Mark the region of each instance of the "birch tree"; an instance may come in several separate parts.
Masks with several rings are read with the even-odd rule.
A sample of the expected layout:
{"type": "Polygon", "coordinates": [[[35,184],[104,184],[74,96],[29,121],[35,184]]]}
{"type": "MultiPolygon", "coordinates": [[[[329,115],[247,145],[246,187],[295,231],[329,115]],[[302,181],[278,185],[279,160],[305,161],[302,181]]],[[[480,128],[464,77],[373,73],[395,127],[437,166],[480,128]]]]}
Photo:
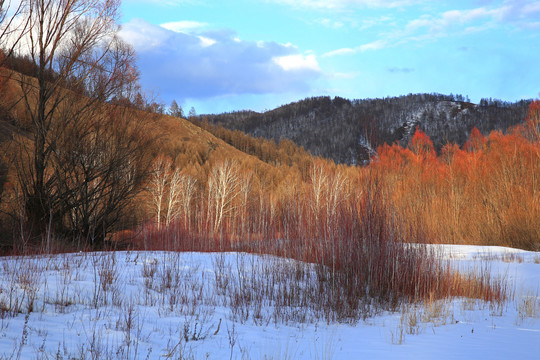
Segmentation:
{"type": "Polygon", "coordinates": [[[162,218],[162,212],[164,204],[164,200],[166,191],[166,187],[168,182],[168,169],[170,166],[170,160],[161,156],[153,161],[152,166],[152,173],[149,185],[149,192],[150,190],[152,204],[154,208],[156,219],[155,219],[158,230],[160,229],[162,218]]]}
{"type": "Polygon", "coordinates": [[[235,161],[226,160],[215,165],[212,170],[208,182],[208,206],[213,220],[213,224],[212,228],[214,233],[218,233],[222,226],[223,219],[235,209],[234,202],[240,193],[241,181],[239,173],[239,164],[235,161]]]}

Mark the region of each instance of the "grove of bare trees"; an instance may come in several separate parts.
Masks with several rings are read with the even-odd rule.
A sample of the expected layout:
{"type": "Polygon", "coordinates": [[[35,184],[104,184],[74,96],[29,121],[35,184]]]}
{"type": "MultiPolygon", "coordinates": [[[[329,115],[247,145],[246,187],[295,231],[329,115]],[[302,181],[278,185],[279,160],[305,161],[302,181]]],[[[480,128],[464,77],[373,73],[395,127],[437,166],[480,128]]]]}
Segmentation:
{"type": "Polygon", "coordinates": [[[14,136],[10,149],[12,155],[17,187],[17,202],[22,205],[16,219],[24,224],[20,241],[31,244],[42,242],[41,234],[53,234],[57,237],[79,241],[91,247],[101,247],[111,231],[117,227],[129,202],[141,189],[146,178],[149,162],[146,158],[145,149],[151,140],[145,134],[141,114],[132,109],[106,103],[113,99],[129,99],[137,88],[138,76],[133,49],[118,37],[119,0],[29,0],[11,17],[3,16],[2,21],[2,43],[18,44],[13,50],[31,60],[35,66],[33,75],[19,73],[11,79],[15,95],[13,103],[8,105],[17,109],[19,120],[24,131],[14,136]],[[29,24],[26,31],[9,30],[13,24],[29,24]]]}

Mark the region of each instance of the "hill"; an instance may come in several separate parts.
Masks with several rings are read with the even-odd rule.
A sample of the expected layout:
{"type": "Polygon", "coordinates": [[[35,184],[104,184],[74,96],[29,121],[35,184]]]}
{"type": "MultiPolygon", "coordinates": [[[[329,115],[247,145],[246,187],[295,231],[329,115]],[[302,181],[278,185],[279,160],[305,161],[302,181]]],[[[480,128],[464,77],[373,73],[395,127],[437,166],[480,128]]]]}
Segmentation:
{"type": "Polygon", "coordinates": [[[330,158],[339,163],[354,164],[362,163],[369,159],[377,147],[385,143],[390,144],[397,142],[405,147],[417,127],[424,131],[432,140],[438,152],[446,143],[464,144],[474,126],[486,135],[493,130],[505,130],[524,121],[530,101],[526,100],[512,103],[489,99],[482,99],[479,104],[470,103],[460,95],[420,94],[410,94],[405,96],[377,99],[349,100],[337,97],[316,97],[285,105],[273,110],[262,113],[247,111],[213,115],[205,115],[200,117],[212,124],[217,124],[233,130],[239,130],[256,137],[260,136],[278,142],[281,138],[290,139],[315,155],[330,158]]]}
{"type": "MultiPolygon", "coordinates": [[[[20,188],[32,185],[34,136],[28,108],[13,100],[21,97],[15,75],[0,93],[0,123],[3,166],[0,166],[2,246],[6,252],[26,250],[28,245],[49,247],[48,237],[53,211],[57,213],[55,235],[60,248],[64,239],[78,249],[80,243],[95,244],[95,227],[103,234],[101,242],[107,243],[121,233],[135,234],[127,245],[137,248],[216,251],[261,249],[265,252],[316,262],[334,258],[326,244],[354,245],[358,233],[385,238],[399,234],[395,241],[497,245],[537,249],[539,236],[537,195],[538,152],[540,101],[531,103],[526,123],[505,132],[493,131],[487,136],[463,127],[481,114],[501,114],[475,123],[484,130],[488,127],[504,128],[519,118],[524,102],[513,104],[486,101],[479,105],[433,95],[376,100],[351,101],[338,98],[312,98],[262,114],[246,112],[190,120],[146,111],[112,102],[96,103],[92,111],[75,123],[71,120],[84,96],[64,90],[67,100],[61,102],[66,111],[51,119],[47,142],[49,158],[45,171],[50,211],[40,218],[42,228],[28,220],[25,209],[32,197],[24,196],[20,188]],[[255,133],[265,125],[277,133],[302,135],[302,139],[317,138],[306,146],[321,150],[329,149],[344,162],[357,163],[366,159],[379,144],[412,141],[407,148],[398,144],[378,146],[378,160],[364,167],[337,165],[331,160],[314,157],[290,140],[258,138],[211,123],[232,123],[238,118],[255,133]],[[363,122],[364,127],[351,125],[350,119],[361,121],[364,114],[378,114],[379,122],[363,122]],[[437,130],[445,126],[452,130],[445,139],[437,130]],[[454,133],[458,144],[441,146],[454,133]],[[435,145],[417,126],[432,132],[435,145]],[[383,234],[373,234],[366,226],[384,229],[383,234]],[[135,170],[139,171],[139,181],[129,183],[135,170]],[[355,138],[354,147],[346,148],[347,142],[355,138]],[[349,124],[350,130],[346,133],[340,125],[349,124]],[[99,212],[110,208],[106,218],[99,212]],[[429,121],[429,113],[439,113],[429,121]],[[254,123],[259,117],[267,122],[254,123]],[[370,224],[369,219],[381,224],[370,224]]],[[[32,91],[27,89],[28,99],[32,99],[32,91]]]]}
{"type": "MultiPolygon", "coordinates": [[[[130,228],[153,217],[148,187],[153,173],[153,162],[160,157],[167,158],[172,169],[182,169],[183,174],[193,177],[199,191],[204,189],[210,171],[215,164],[226,159],[234,159],[241,166],[256,170],[263,179],[272,167],[260,160],[237,149],[206,131],[183,119],[108,102],[95,102],[86,107],[91,101],[85,96],[67,89],[59,89],[58,94],[58,111],[47,124],[48,133],[44,137],[46,166],[44,170],[47,188],[50,193],[48,203],[59,213],[53,221],[58,222],[56,235],[63,234],[67,237],[94,237],[93,233],[86,234],[81,230],[89,220],[94,224],[104,223],[107,228],[101,231],[107,237],[110,232],[123,228],[130,228]],[[110,208],[107,214],[108,218],[95,218],[105,208],[110,208]],[[85,114],[77,113],[76,109],[85,109],[85,114]]],[[[27,217],[19,215],[25,211],[28,196],[23,195],[23,191],[33,185],[36,142],[41,134],[35,131],[36,126],[34,114],[30,110],[36,109],[37,79],[0,67],[2,78],[0,97],[0,248],[13,246],[13,237],[30,238],[38,245],[41,237],[37,224],[31,224],[27,217]],[[26,223],[24,227],[17,225],[18,221],[26,223]],[[18,227],[22,233],[13,233],[18,227]]]]}

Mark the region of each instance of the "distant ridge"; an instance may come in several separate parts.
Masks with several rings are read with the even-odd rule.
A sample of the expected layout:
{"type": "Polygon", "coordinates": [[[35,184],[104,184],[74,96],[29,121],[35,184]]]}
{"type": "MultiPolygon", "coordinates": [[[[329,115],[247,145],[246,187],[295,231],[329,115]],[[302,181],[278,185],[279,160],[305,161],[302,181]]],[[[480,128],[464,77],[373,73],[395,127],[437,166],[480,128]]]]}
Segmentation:
{"type": "Polygon", "coordinates": [[[490,99],[482,99],[478,105],[459,95],[423,94],[410,94],[404,96],[375,99],[351,100],[338,97],[314,97],[291,103],[263,113],[244,111],[213,115],[199,116],[201,120],[233,130],[239,130],[256,137],[262,137],[278,141],[283,138],[291,140],[303,147],[314,155],[330,158],[339,163],[354,164],[363,163],[371,157],[378,146],[384,143],[400,143],[405,146],[417,127],[426,132],[438,150],[448,142],[463,145],[474,126],[484,134],[494,130],[506,131],[510,127],[520,123],[524,120],[531,100],[523,100],[513,103],[490,99]]]}

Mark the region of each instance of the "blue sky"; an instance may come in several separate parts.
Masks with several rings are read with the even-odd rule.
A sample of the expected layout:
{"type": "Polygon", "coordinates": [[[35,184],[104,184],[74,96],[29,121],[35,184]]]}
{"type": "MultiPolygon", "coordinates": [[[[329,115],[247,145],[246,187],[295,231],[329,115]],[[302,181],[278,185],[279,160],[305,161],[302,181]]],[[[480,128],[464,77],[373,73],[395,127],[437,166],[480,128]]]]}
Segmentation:
{"type": "Polygon", "coordinates": [[[540,1],[520,0],[422,1],[418,0],[124,0],[122,4],[122,36],[137,50],[142,86],[168,104],[175,98],[186,110],[194,106],[198,114],[215,113],[247,109],[262,111],[310,96],[340,96],[352,99],[371,98],[428,92],[468,95],[473,102],[489,97],[512,101],[527,98],[537,98],[540,90],[540,1]]]}

